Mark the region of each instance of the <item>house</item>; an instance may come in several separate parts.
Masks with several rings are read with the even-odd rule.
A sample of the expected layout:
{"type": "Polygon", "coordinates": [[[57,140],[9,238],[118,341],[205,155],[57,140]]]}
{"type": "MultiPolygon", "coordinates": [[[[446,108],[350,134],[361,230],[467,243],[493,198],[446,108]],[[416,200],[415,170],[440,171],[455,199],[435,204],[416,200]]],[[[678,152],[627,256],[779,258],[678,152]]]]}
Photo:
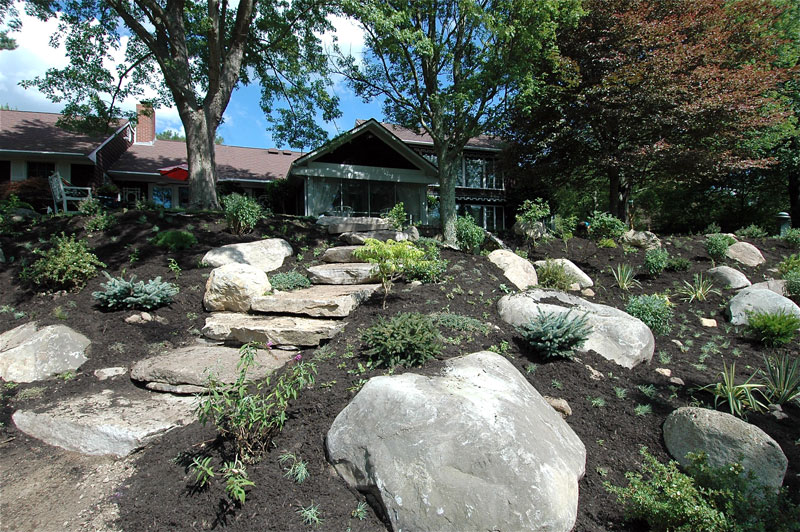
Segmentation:
{"type": "MultiPolygon", "coordinates": [[[[263,195],[274,185],[280,185],[281,212],[311,216],[334,214],[377,216],[382,214],[401,201],[414,222],[436,223],[437,209],[429,208],[430,198],[438,196],[437,170],[432,141],[427,135],[371,119],[357,122],[355,127],[309,153],[286,150],[249,148],[217,145],[215,154],[219,187],[258,197],[263,195]]],[[[184,142],[155,139],[155,112],[146,113],[140,105],[137,124],[122,123],[105,139],[65,131],[56,126],[58,114],[0,110],[0,185],[33,177],[46,177],[55,171],[74,186],[95,186],[112,181],[120,190],[122,200],[128,204],[145,198],[168,208],[188,206],[189,194],[186,167],[186,147],[184,142]]],[[[497,162],[500,149],[498,140],[479,136],[468,143],[459,167],[456,199],[460,213],[469,215],[489,230],[505,229],[505,189],[497,162]]]]}

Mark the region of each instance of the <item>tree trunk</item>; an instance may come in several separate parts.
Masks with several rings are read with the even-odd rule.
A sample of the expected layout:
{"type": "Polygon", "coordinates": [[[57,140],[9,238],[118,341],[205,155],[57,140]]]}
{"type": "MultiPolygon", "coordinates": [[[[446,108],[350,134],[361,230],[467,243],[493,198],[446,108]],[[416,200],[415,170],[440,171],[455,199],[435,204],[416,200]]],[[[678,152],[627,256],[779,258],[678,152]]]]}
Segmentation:
{"type": "Polygon", "coordinates": [[[622,177],[618,168],[611,168],[609,171],[609,213],[623,221],[627,221],[628,202],[626,201],[630,198],[631,188],[630,183],[622,177]]]}
{"type": "Polygon", "coordinates": [[[437,160],[439,173],[440,213],[444,242],[449,245],[457,246],[456,229],[456,220],[457,214],[455,196],[456,181],[455,166],[452,159],[453,155],[448,153],[443,148],[437,151],[437,160]]]}
{"type": "Polygon", "coordinates": [[[199,109],[194,111],[182,112],[181,117],[186,135],[187,155],[189,171],[190,202],[191,208],[212,209],[218,209],[219,205],[216,191],[215,138],[216,128],[210,123],[203,110],[199,109]]]}

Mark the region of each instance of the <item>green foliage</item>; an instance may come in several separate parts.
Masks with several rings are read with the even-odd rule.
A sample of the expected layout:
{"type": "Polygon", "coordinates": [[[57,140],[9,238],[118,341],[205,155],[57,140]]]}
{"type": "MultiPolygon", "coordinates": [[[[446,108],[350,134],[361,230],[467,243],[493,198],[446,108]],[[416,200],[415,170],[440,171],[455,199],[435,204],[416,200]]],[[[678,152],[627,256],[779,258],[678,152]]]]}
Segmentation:
{"type": "Polygon", "coordinates": [[[746,239],[763,238],[767,237],[768,235],[767,231],[755,224],[748,225],[750,226],[741,228],[735,232],[735,235],[740,238],[746,239]]]}
{"type": "Polygon", "coordinates": [[[467,216],[458,216],[456,222],[456,237],[457,243],[460,249],[467,252],[474,253],[478,250],[485,239],[485,233],[483,229],[475,223],[471,217],[467,216]]]}
{"type": "Polygon", "coordinates": [[[351,513],[352,517],[362,521],[366,519],[367,515],[367,509],[368,507],[366,503],[362,501],[360,501],[355,509],[351,513]]]}
{"type": "Polygon", "coordinates": [[[635,275],[633,267],[627,264],[619,264],[616,268],[612,268],[611,271],[617,285],[622,291],[630,291],[633,287],[642,286],[635,278],[635,275]]]}
{"type": "Polygon", "coordinates": [[[598,247],[603,248],[617,248],[618,246],[615,240],[611,238],[601,238],[596,243],[598,247]]]}
{"type": "Polygon", "coordinates": [[[800,271],[800,254],[793,254],[788,257],[785,257],[778,265],[778,270],[782,276],[786,276],[789,272],[796,271],[800,271]]]}
{"type": "Polygon", "coordinates": [[[729,247],[735,242],[732,237],[724,234],[716,233],[707,235],[705,241],[705,247],[708,254],[714,264],[725,259],[729,247]]]}
{"type": "Polygon", "coordinates": [[[640,295],[632,297],[626,307],[625,311],[629,314],[639,319],[647,325],[655,335],[663,335],[669,333],[672,328],[671,320],[673,316],[673,312],[668,301],[664,296],[655,294],[651,295],[640,295]]]}
{"type": "Polygon", "coordinates": [[[311,287],[311,282],[307,276],[295,270],[291,270],[293,271],[274,274],[268,278],[273,290],[285,291],[289,291],[311,287]]]}
{"type": "MultiPolygon", "coordinates": [[[[535,228],[535,224],[539,223],[544,218],[550,215],[550,208],[546,201],[541,198],[537,198],[533,200],[525,199],[516,212],[516,222],[522,227],[526,229],[531,229],[535,228]]],[[[536,231],[525,231],[526,236],[531,238],[534,248],[536,243],[536,231]]]]}
{"type": "Polygon", "coordinates": [[[83,227],[89,232],[104,231],[114,226],[118,220],[110,213],[105,211],[88,218],[83,227]]]}
{"type": "Polygon", "coordinates": [[[160,276],[145,282],[134,282],[136,277],[132,275],[130,280],[126,281],[123,277],[113,278],[105,270],[103,273],[108,281],[100,286],[105,290],[92,292],[92,296],[97,300],[100,307],[111,310],[126,308],[131,308],[149,310],[170,304],[173,298],[179,291],[178,287],[172,283],[162,282],[160,276]]]}
{"type": "Polygon", "coordinates": [[[604,239],[616,240],[624,234],[626,229],[625,224],[619,219],[608,213],[595,211],[589,219],[589,235],[591,239],[597,242],[604,239]]]}
{"type": "Polygon", "coordinates": [[[748,410],[760,412],[766,409],[766,405],[756,398],[755,392],[763,388],[762,384],[751,382],[756,374],[751,375],[743,384],[736,384],[735,373],[735,361],[729,368],[723,360],[723,370],[719,373],[720,381],[700,388],[700,390],[711,393],[714,397],[714,407],[719,409],[719,406],[727,404],[731,414],[740,417],[745,417],[748,410]]]}
{"type": "Polygon", "coordinates": [[[568,291],[573,284],[578,282],[577,278],[567,272],[563,265],[551,259],[547,259],[544,265],[539,266],[536,270],[538,281],[540,287],[548,288],[561,291],[568,291]]]}
{"type": "Polygon", "coordinates": [[[78,203],[78,210],[82,215],[87,216],[93,216],[102,213],[104,209],[103,208],[100,202],[97,198],[88,198],[83,200],[78,203]]]}
{"type": "Polygon", "coordinates": [[[572,316],[572,310],[565,313],[545,313],[540,310],[538,317],[533,319],[528,323],[519,328],[522,337],[532,349],[546,357],[555,357],[572,358],[575,350],[583,346],[591,333],[592,329],[587,316],[572,316]]]}
{"type": "Polygon", "coordinates": [[[53,235],[50,240],[51,247],[46,251],[35,250],[34,252],[41,257],[28,267],[24,267],[20,275],[23,280],[30,282],[40,288],[69,290],[83,287],[88,280],[96,275],[98,267],[107,267],[89,249],[87,240],[76,240],[75,235],[66,236],[62,231],[61,236],[53,235]]]}
{"type": "Polygon", "coordinates": [[[427,361],[441,354],[443,345],[439,331],[430,316],[417,313],[400,313],[387,320],[379,318],[375,324],[364,331],[360,338],[367,348],[365,352],[370,358],[370,362],[373,367],[382,366],[390,368],[400,365],[406,367],[422,365],[427,361]]]}
{"type": "Polygon", "coordinates": [[[403,202],[399,202],[390,210],[385,217],[389,220],[394,228],[401,231],[407,227],[407,214],[403,202]]]}
{"type": "Polygon", "coordinates": [[[665,269],[667,271],[687,271],[691,268],[691,263],[688,259],[681,257],[670,257],[667,262],[665,269]]]}
{"type": "Polygon", "coordinates": [[[800,248],[800,228],[790,228],[780,237],[786,244],[795,249],[800,248]]]}
{"type": "Polygon", "coordinates": [[[477,319],[468,316],[446,312],[438,312],[431,315],[432,319],[437,326],[468,333],[479,333],[487,336],[491,328],[487,324],[477,319]]]}
{"type": "Polygon", "coordinates": [[[322,524],[322,520],[319,509],[318,505],[313,504],[307,507],[302,507],[297,510],[297,512],[300,516],[304,524],[310,526],[314,527],[318,526],[322,524]]]}
{"type": "Polygon", "coordinates": [[[215,475],[214,469],[211,464],[212,458],[210,457],[205,457],[201,459],[199,457],[195,457],[190,467],[196,475],[195,481],[198,486],[202,488],[202,487],[206,486],[215,475]]]}
{"type": "Polygon", "coordinates": [[[284,466],[284,476],[291,479],[296,483],[301,484],[310,477],[307,466],[307,462],[299,459],[292,453],[284,453],[279,456],[279,462],[281,466],[284,466]]]}
{"type": "Polygon", "coordinates": [[[241,460],[237,457],[236,459],[230,462],[226,462],[222,467],[222,473],[226,483],[225,490],[229,497],[241,506],[245,503],[246,497],[245,488],[255,486],[253,482],[249,480],[246,469],[241,460]]]}
{"type": "Polygon", "coordinates": [[[783,275],[783,278],[786,282],[786,290],[789,295],[794,296],[800,295],[800,270],[792,270],[783,275]]]}
{"type": "Polygon", "coordinates": [[[659,248],[646,250],[644,261],[644,270],[650,275],[654,277],[659,275],[666,269],[669,259],[669,254],[666,250],[659,248]]]}
{"type": "Polygon", "coordinates": [[[175,251],[188,249],[197,244],[197,239],[191,232],[183,230],[168,230],[159,232],[151,240],[152,244],[158,247],[166,248],[173,252],[175,251]]]}
{"type": "Polygon", "coordinates": [[[377,272],[381,280],[384,290],[383,308],[386,308],[386,302],[394,281],[400,278],[405,273],[406,269],[423,259],[425,253],[408,241],[398,242],[391,240],[384,242],[375,239],[367,238],[363,246],[354,251],[352,255],[361,260],[365,260],[377,266],[377,272]]]}
{"type": "Polygon", "coordinates": [[[800,359],[791,357],[788,353],[764,358],[765,369],[763,373],[764,395],[770,404],[777,404],[781,405],[793,401],[800,402],[800,359]]]}
{"type": "Polygon", "coordinates": [[[265,215],[264,210],[260,204],[254,199],[248,196],[243,195],[236,193],[222,197],[221,201],[228,228],[233,234],[242,235],[251,232],[257,224],[265,215]]]}
{"type": "Polygon", "coordinates": [[[691,302],[695,300],[702,301],[706,301],[711,294],[721,295],[720,291],[714,288],[711,280],[705,279],[701,273],[694,275],[693,283],[683,280],[684,285],[677,290],[677,293],[682,296],[684,301],[691,302]]]}
{"type": "Polygon", "coordinates": [[[747,327],[748,331],[756,340],[769,347],[780,347],[789,343],[794,339],[800,326],[800,318],[792,313],[783,310],[775,313],[763,312],[752,312],[748,313],[748,323],[747,327]]]}
{"type": "Polygon", "coordinates": [[[423,251],[424,255],[421,260],[416,261],[406,266],[404,277],[410,281],[417,280],[423,283],[434,283],[442,281],[446,275],[448,264],[447,260],[441,259],[439,243],[436,240],[428,238],[421,238],[413,244],[423,251]]]}

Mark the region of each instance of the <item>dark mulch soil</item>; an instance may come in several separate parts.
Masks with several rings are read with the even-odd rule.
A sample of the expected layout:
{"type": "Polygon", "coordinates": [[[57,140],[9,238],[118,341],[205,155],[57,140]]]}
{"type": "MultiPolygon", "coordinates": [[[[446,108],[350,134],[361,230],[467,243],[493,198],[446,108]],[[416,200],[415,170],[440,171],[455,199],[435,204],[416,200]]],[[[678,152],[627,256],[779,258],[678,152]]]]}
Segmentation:
{"type": "MultiPolygon", "coordinates": [[[[647,446],[658,459],[668,459],[661,434],[661,424],[673,408],[711,399],[695,389],[716,380],[723,362],[735,363],[739,379],[745,379],[762,365],[762,356],[769,352],[727,323],[721,311],[731,292],[712,296],[710,301],[686,303],[673,296],[675,316],[673,332],[656,338],[656,353],[652,362],[629,371],[590,352],[575,360],[543,360],[521,344],[518,333],[499,319],[495,302],[504,295],[502,273],[483,257],[444,250],[451,277],[444,283],[416,287],[399,282],[383,310],[379,293],[349,317],[346,329],[321,351],[302,351],[304,359],[317,364],[316,384],[292,403],[284,430],[275,436],[271,452],[247,469],[255,487],[248,491],[245,506],[230,504],[220,478],[199,490],[188,466],[194,456],[212,456],[217,465],[231,458],[229,445],[216,439],[213,429],[195,424],[172,432],[137,454],[136,472],[114,496],[120,508],[119,527],[124,530],[306,530],[297,510],[317,504],[325,530],[386,530],[386,525],[371,507],[365,520],[356,519],[351,513],[364,496],[348,488],[326,461],[324,439],[335,417],[355,395],[360,384],[382,370],[360,371],[366,361],[359,336],[379,317],[404,312],[447,312],[469,316],[491,325],[486,333],[442,329],[447,344],[442,359],[508,344],[507,356],[542,394],[565,398],[574,412],[567,420],[587,448],[586,474],[580,485],[580,501],[576,531],[641,530],[640,524],[624,522],[621,509],[603,487],[603,482],[624,483],[624,472],[638,469],[640,446],[647,446]],[[286,478],[277,456],[290,451],[309,463],[310,479],[299,485],[286,478]],[[672,385],[654,370],[665,367],[686,383],[682,388],[672,385]],[[652,414],[637,416],[633,409],[640,404],[652,405],[652,414]],[[718,328],[702,328],[699,317],[716,318],[718,328]],[[656,394],[649,398],[638,387],[654,385],[656,394]],[[604,397],[607,406],[592,407],[591,398],[604,397]],[[593,381],[588,365],[605,376],[593,381]],[[617,398],[615,387],[627,390],[626,399],[617,398]]],[[[93,370],[111,366],[129,366],[167,345],[178,346],[193,342],[206,317],[201,300],[209,269],[199,262],[210,247],[265,237],[283,237],[291,242],[297,255],[287,260],[280,271],[299,270],[315,262],[321,251],[336,241],[303,219],[280,217],[261,223],[254,233],[241,238],[229,234],[217,216],[161,214],[135,211],[119,215],[120,223],[108,232],[88,236],[91,246],[113,275],[134,275],[144,280],[159,276],[176,282],[182,289],[171,306],[154,311],[168,323],[127,324],[123,321],[133,311],[103,312],[94,307],[91,292],[99,289],[104,277],[93,278],[81,292],[40,295],[18,281],[20,267],[53,231],[85,235],[80,217],[56,219],[0,236],[0,245],[11,262],[0,269],[0,333],[33,319],[43,324],[65,323],[93,340],[88,360],[74,378],[2,388],[1,439],[17,450],[31,441],[15,429],[9,417],[16,408],[34,408],[99,387],[93,370]],[[160,229],[190,229],[200,242],[190,250],[172,253],[148,244],[156,225],[160,229]],[[182,269],[178,277],[168,269],[167,258],[174,258],[182,269]]],[[[627,253],[622,249],[600,249],[587,240],[573,239],[566,253],[562,241],[553,241],[529,251],[531,260],[567,256],[595,280],[593,301],[624,308],[626,295],[616,287],[609,268],[621,263],[641,265],[644,252],[627,253]]],[[[684,281],[712,266],[699,237],[675,237],[664,240],[670,254],[692,260],[689,272],[667,272],[654,279],[640,276],[641,286],[632,293],[672,292],[684,281]]],[[[790,460],[785,485],[794,493],[800,492],[800,408],[787,406],[788,419],[780,422],[768,415],[750,415],[749,420],[773,436],[790,460]]],[[[755,282],[770,274],[767,270],[793,251],[776,239],[754,240],[769,262],[764,268],[740,268],[755,282]]],[[[126,378],[102,383],[123,393],[134,388],[126,378]]],[[[439,359],[413,371],[423,374],[436,374],[444,363],[439,359]]],[[[794,341],[788,348],[796,356],[799,345],[794,341]]]]}

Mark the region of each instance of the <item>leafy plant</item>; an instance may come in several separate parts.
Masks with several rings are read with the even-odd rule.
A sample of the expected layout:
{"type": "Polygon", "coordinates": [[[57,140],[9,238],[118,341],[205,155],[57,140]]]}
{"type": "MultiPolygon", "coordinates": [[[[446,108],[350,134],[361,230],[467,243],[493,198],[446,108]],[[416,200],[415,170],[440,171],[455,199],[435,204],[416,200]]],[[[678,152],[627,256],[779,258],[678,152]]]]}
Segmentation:
{"type": "Polygon", "coordinates": [[[740,238],[747,238],[751,239],[756,238],[764,238],[768,236],[768,232],[758,226],[754,224],[749,225],[749,226],[741,228],[735,232],[735,235],[740,238]]]}
{"type": "Polygon", "coordinates": [[[601,248],[617,248],[618,246],[615,240],[611,238],[602,238],[597,241],[597,246],[601,248]]]}
{"type": "Polygon", "coordinates": [[[562,264],[548,258],[543,265],[539,266],[536,270],[539,286],[556,290],[563,291],[569,290],[572,285],[578,282],[577,278],[568,272],[566,270],[562,264]]]}
{"type": "Polygon", "coordinates": [[[603,239],[615,240],[622,236],[626,230],[624,222],[610,214],[597,211],[595,211],[588,221],[589,225],[589,235],[591,239],[597,242],[603,239]]]}
{"type": "Polygon", "coordinates": [[[233,234],[242,235],[251,232],[260,220],[264,217],[265,213],[261,205],[255,199],[236,193],[234,193],[220,198],[228,228],[233,234]]]}
{"type": "Polygon", "coordinates": [[[771,347],[779,347],[787,344],[794,339],[800,326],[800,318],[794,314],[784,310],[772,313],[768,312],[749,312],[747,330],[757,340],[766,346],[771,347]]]}
{"type": "Polygon", "coordinates": [[[158,232],[156,236],[152,238],[150,242],[154,245],[158,247],[166,248],[171,251],[176,251],[188,249],[197,244],[197,239],[192,233],[184,230],[169,230],[158,232]]]}
{"type": "Polygon", "coordinates": [[[795,249],[800,248],[800,228],[790,228],[780,237],[786,244],[795,249]]]}
{"type": "Polygon", "coordinates": [[[357,505],[355,509],[351,513],[352,517],[362,521],[366,519],[367,515],[367,510],[368,506],[364,501],[360,501],[357,505]]]}
{"type": "Polygon", "coordinates": [[[364,352],[369,356],[372,367],[384,366],[391,368],[400,365],[407,367],[421,365],[442,353],[443,345],[442,340],[439,332],[430,316],[417,313],[400,313],[387,320],[383,318],[378,318],[377,322],[362,333],[361,338],[367,348],[364,352]]]}
{"type": "Polygon", "coordinates": [[[66,236],[61,232],[61,236],[53,235],[50,240],[51,247],[46,251],[35,250],[34,253],[41,257],[27,267],[24,267],[20,275],[23,280],[30,282],[41,288],[70,290],[83,287],[88,280],[96,275],[98,267],[107,267],[89,249],[87,240],[77,240],[74,235],[66,236]]]}
{"type": "Polygon", "coordinates": [[[394,281],[400,278],[408,267],[421,260],[424,256],[424,252],[408,241],[396,242],[390,239],[384,242],[375,239],[367,238],[363,246],[354,251],[353,255],[359,259],[368,261],[376,266],[377,272],[380,277],[384,290],[383,308],[386,308],[386,302],[394,281]]]}
{"type": "Polygon", "coordinates": [[[225,490],[229,497],[240,505],[244,505],[246,498],[245,488],[254,486],[255,484],[249,480],[246,469],[238,456],[234,461],[226,462],[221,468],[223,476],[226,482],[225,490]]]}
{"type": "Polygon", "coordinates": [[[446,312],[440,312],[430,315],[435,325],[459,331],[471,333],[479,333],[485,335],[489,334],[490,328],[487,324],[475,318],[463,315],[446,312]]]}
{"type": "Polygon", "coordinates": [[[667,262],[665,269],[667,271],[687,271],[690,269],[691,263],[688,259],[681,257],[670,257],[667,262]]]}
{"type": "Polygon", "coordinates": [[[671,321],[673,316],[673,312],[667,299],[663,296],[656,294],[651,295],[640,295],[632,297],[626,307],[625,311],[629,314],[639,319],[643,322],[651,329],[654,334],[661,335],[667,334],[671,331],[672,327],[671,321]]]}
{"type": "Polygon", "coordinates": [[[168,268],[175,276],[176,279],[179,279],[182,269],[178,263],[174,258],[168,258],[167,260],[168,268]]]}
{"type": "Polygon", "coordinates": [[[279,461],[280,465],[284,466],[284,476],[293,480],[297,483],[301,484],[310,477],[307,467],[307,462],[300,460],[292,453],[284,453],[279,456],[279,461]]]}
{"type": "Polygon", "coordinates": [[[463,251],[474,253],[478,250],[485,239],[485,231],[479,226],[478,226],[472,218],[468,216],[458,216],[456,220],[456,238],[459,248],[463,251]]]}
{"type": "Polygon", "coordinates": [[[572,310],[565,313],[545,313],[540,310],[537,318],[533,319],[527,324],[519,328],[520,333],[528,345],[535,351],[546,357],[556,357],[573,358],[574,350],[578,349],[584,345],[592,331],[592,327],[588,322],[588,315],[578,316],[572,316],[572,310]]]}
{"type": "Polygon", "coordinates": [[[205,457],[202,459],[195,457],[192,462],[191,467],[195,474],[196,478],[196,484],[201,488],[207,485],[215,475],[214,469],[211,465],[212,457],[205,457]]]}
{"type": "Polygon", "coordinates": [[[729,247],[735,242],[733,238],[724,234],[716,233],[707,235],[705,239],[705,248],[713,263],[714,264],[725,259],[729,247]]]}
{"type": "Polygon", "coordinates": [[[440,250],[438,242],[429,238],[421,238],[413,244],[424,252],[423,258],[406,266],[404,276],[409,281],[417,280],[426,284],[440,282],[444,279],[447,271],[448,261],[441,258],[440,250]]]}
{"type": "Polygon", "coordinates": [[[788,257],[785,257],[778,265],[778,270],[783,277],[790,272],[795,271],[800,271],[800,254],[793,254],[788,257]]]}
{"type": "Polygon", "coordinates": [[[89,232],[104,231],[114,226],[117,221],[113,214],[105,211],[102,211],[88,218],[84,224],[84,228],[89,232]]]}
{"type": "Polygon", "coordinates": [[[796,358],[792,359],[789,354],[783,354],[779,356],[764,357],[765,370],[763,371],[764,395],[771,404],[777,404],[781,405],[793,401],[800,401],[800,359],[796,358]]]}
{"type": "Polygon", "coordinates": [[[644,270],[650,275],[654,277],[660,275],[665,270],[669,260],[669,254],[666,250],[658,248],[653,249],[646,250],[644,261],[644,270]]]}
{"type": "Polygon", "coordinates": [[[307,507],[300,507],[297,511],[305,525],[316,527],[322,523],[322,519],[321,519],[318,505],[313,504],[307,507]]]}
{"type": "Polygon", "coordinates": [[[611,272],[614,277],[615,282],[620,289],[624,291],[629,291],[634,287],[639,287],[642,285],[635,278],[635,273],[633,267],[627,264],[620,264],[615,268],[611,268],[611,272]]]}
{"type": "Polygon", "coordinates": [[[684,301],[691,302],[695,300],[702,301],[706,301],[711,294],[721,295],[720,290],[713,288],[712,280],[703,278],[702,273],[694,275],[693,283],[683,280],[684,285],[677,290],[677,293],[682,296],[684,301]]]}
{"type": "Polygon", "coordinates": [[[647,415],[652,414],[652,406],[649,404],[636,404],[634,408],[634,412],[636,416],[643,416],[647,415]]]}
{"type": "Polygon", "coordinates": [[[767,407],[755,397],[754,392],[759,391],[764,385],[752,382],[755,374],[751,375],[743,384],[735,384],[735,361],[729,368],[723,360],[723,370],[719,373],[721,381],[701,387],[700,390],[711,393],[714,397],[714,406],[717,410],[721,405],[727,404],[730,413],[738,417],[746,417],[746,410],[762,411],[767,407]]]}
{"type": "MultiPolygon", "coordinates": [[[[541,221],[545,217],[550,215],[550,209],[546,201],[541,198],[537,198],[534,200],[524,200],[522,204],[518,209],[516,216],[516,221],[522,226],[529,228],[533,228],[536,223],[541,221]]],[[[536,243],[536,231],[532,231],[526,234],[532,241],[534,248],[536,243]]]]}
{"type": "Polygon", "coordinates": [[[389,211],[385,217],[388,219],[394,228],[401,231],[407,227],[407,214],[403,202],[399,202],[393,207],[389,211]]]}
{"type": "Polygon", "coordinates": [[[786,290],[789,295],[795,296],[800,295],[800,270],[792,270],[783,275],[783,278],[786,282],[786,290]]]}
{"type": "Polygon", "coordinates": [[[278,273],[269,277],[269,280],[273,290],[285,291],[289,291],[306,288],[310,287],[312,283],[307,276],[295,270],[288,272],[278,273]]]}
{"type": "Polygon", "coordinates": [[[170,304],[174,296],[178,293],[179,289],[176,285],[166,282],[162,282],[160,277],[143,282],[144,281],[135,282],[135,275],[131,276],[131,280],[126,280],[122,277],[114,278],[104,271],[103,275],[107,278],[107,282],[100,285],[104,291],[96,291],[91,294],[98,302],[99,307],[111,310],[130,308],[149,310],[170,304]]]}
{"type": "Polygon", "coordinates": [[[573,238],[575,229],[578,222],[577,216],[571,215],[566,217],[557,214],[554,219],[554,229],[557,236],[563,241],[565,248],[565,252],[568,252],[568,241],[573,238]]]}

